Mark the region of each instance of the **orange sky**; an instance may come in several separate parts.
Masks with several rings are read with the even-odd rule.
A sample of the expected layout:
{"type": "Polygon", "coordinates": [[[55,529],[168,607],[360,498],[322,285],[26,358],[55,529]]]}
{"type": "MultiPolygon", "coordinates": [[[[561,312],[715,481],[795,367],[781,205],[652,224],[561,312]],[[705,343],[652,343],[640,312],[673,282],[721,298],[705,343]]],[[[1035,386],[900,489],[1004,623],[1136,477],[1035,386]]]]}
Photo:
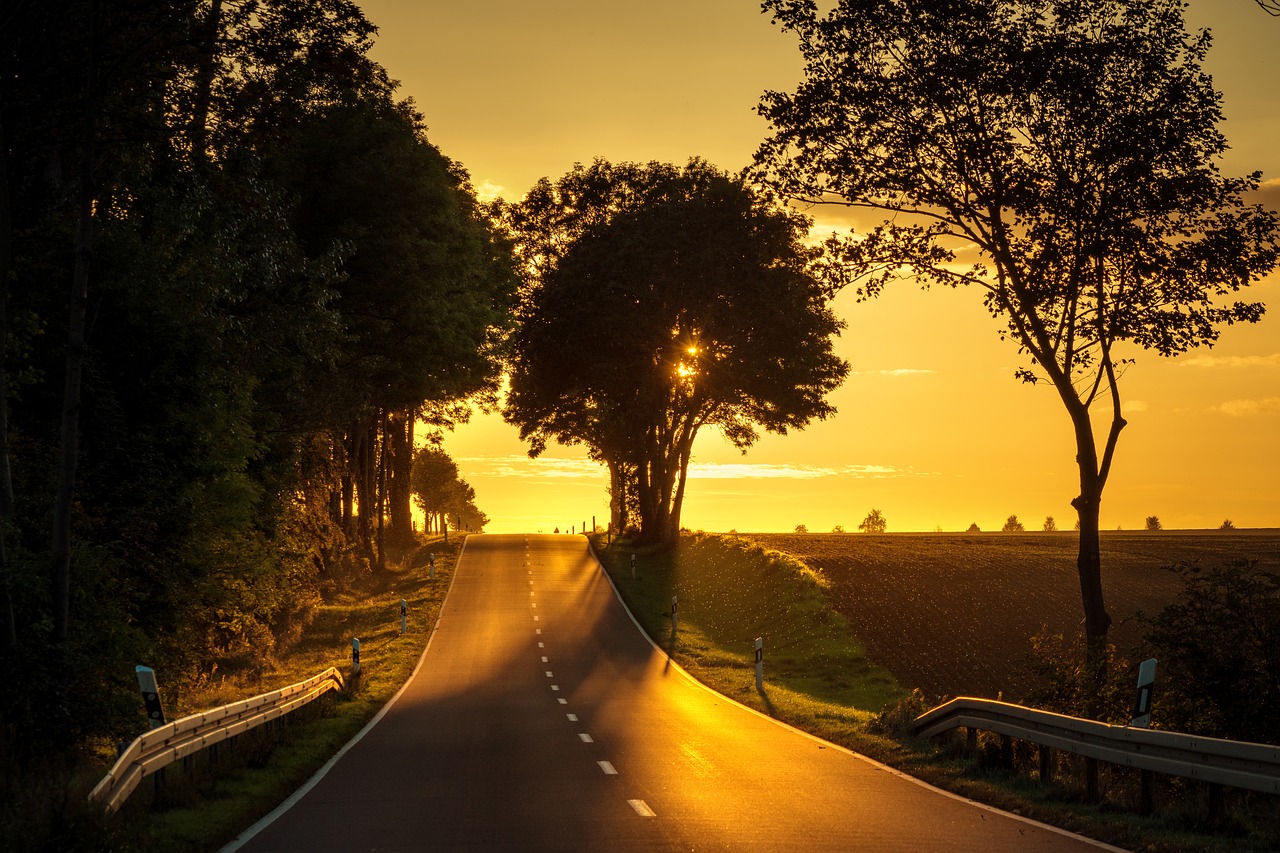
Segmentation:
{"type": "MultiPolygon", "coordinates": [[[[683,162],[696,154],[729,171],[745,166],[768,128],[753,110],[763,90],[792,88],[802,67],[793,39],[772,26],[753,0],[654,0],[637,6],[568,0],[472,0],[462,3],[363,0],[360,4],[381,31],[374,54],[425,114],[433,143],[467,168],[480,191],[516,200],[541,176],[556,177],[591,159],[683,162]]],[[[849,324],[836,350],[851,363],[852,376],[833,396],[838,415],[785,438],[767,436],[744,457],[714,433],[699,435],[683,519],[687,528],[711,530],[854,529],[872,506],[883,511],[892,530],[997,529],[1011,513],[1036,530],[1048,514],[1069,530],[1077,488],[1069,420],[1053,390],[1016,381],[1017,347],[1001,340],[976,291],[923,292],[906,285],[866,305],[841,296],[836,307],[849,324]]],[[[1273,307],[1260,325],[1226,329],[1218,346],[1171,360],[1142,352],[1121,383],[1129,425],[1123,434],[1101,511],[1104,528],[1138,528],[1153,513],[1168,527],[1215,527],[1229,516],[1239,527],[1280,526],[1280,277],[1274,276],[1254,294],[1273,307]]],[[[514,430],[495,415],[479,415],[444,441],[497,532],[551,530],[607,519],[606,475],[579,450],[552,447],[541,460],[528,460],[514,430]]],[[[1213,28],[1216,41],[1207,66],[1223,94],[1230,151],[1221,166],[1227,174],[1263,170],[1270,206],[1280,207],[1280,23],[1247,0],[1191,0],[1189,22],[1213,28]]]]}

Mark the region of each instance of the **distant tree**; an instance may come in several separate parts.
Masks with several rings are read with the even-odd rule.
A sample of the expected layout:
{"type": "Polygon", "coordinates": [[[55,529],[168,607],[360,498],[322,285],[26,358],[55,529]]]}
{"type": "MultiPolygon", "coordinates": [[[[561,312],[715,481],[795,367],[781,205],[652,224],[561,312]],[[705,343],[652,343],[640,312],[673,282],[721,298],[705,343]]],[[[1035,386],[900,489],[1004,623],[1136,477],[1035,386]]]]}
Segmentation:
{"type": "Polygon", "coordinates": [[[1046,381],[1056,390],[1073,424],[1080,492],[1073,502],[1081,522],[1078,561],[1086,640],[1102,672],[1110,618],[1104,603],[1099,546],[1100,504],[1124,420],[1119,382],[1126,362],[1117,348],[1146,349],[1170,356],[1216,340],[1222,325],[1259,320],[1264,306],[1229,297],[1277,267],[1277,215],[1242,199],[1259,186],[1260,174],[1229,179],[1216,166],[1228,143],[1216,127],[1222,118],[1221,97],[1201,67],[1211,41],[1207,32],[1187,35],[1182,0],[1097,0],[1087,3],[1049,3],[1042,0],[955,0],[943,4],[838,0],[823,18],[814,2],[763,0],[777,23],[799,35],[806,74],[795,93],[767,92],[758,109],[774,129],[756,159],[782,195],[815,204],[841,203],[883,212],[885,221],[864,235],[829,239],[832,284],[856,284],[859,297],[872,297],[897,278],[913,277],[925,285],[974,285],[1029,362],[1016,375],[1027,382],[1046,381]],[[1095,430],[1093,404],[1104,406],[1106,427],[1095,430]]]}
{"type": "Polygon", "coordinates": [[[794,532],[798,534],[803,534],[808,533],[807,525],[803,524],[797,524],[794,529],[794,532]]]}
{"type": "Polygon", "coordinates": [[[1219,527],[1220,530],[1235,530],[1236,527],[1230,518],[1226,518],[1219,527]]]}
{"type": "Polygon", "coordinates": [[[1024,532],[1025,529],[1023,524],[1018,519],[1016,515],[1010,515],[1002,527],[1002,532],[1024,532]]]}
{"type": "Polygon", "coordinates": [[[1056,532],[1057,528],[1055,520],[1053,516],[1047,516],[1044,521],[1042,528],[1043,532],[1056,532]]]}
{"type": "Polygon", "coordinates": [[[846,532],[842,525],[837,524],[833,528],[831,533],[842,534],[846,532]]]}
{"type": "Polygon", "coordinates": [[[634,492],[638,502],[641,541],[671,546],[677,541],[693,443],[703,426],[714,425],[744,453],[764,430],[782,434],[835,413],[826,397],[845,377],[849,365],[834,354],[833,341],[843,324],[831,312],[827,295],[813,271],[821,252],[804,244],[809,222],[762,191],[695,158],[683,167],[659,163],[579,166],[554,184],[544,179],[508,214],[531,285],[524,295],[512,347],[510,388],[504,413],[536,456],[551,441],[586,445],[592,457],[609,465],[612,497],[634,492]]]}
{"type": "Polygon", "coordinates": [[[977,533],[981,532],[980,527],[974,522],[967,528],[966,532],[971,533],[977,533]]]}
{"type": "Polygon", "coordinates": [[[1162,524],[1158,516],[1153,515],[1147,517],[1145,521],[1145,529],[1149,531],[1158,531],[1163,529],[1162,524]]]}
{"type": "Polygon", "coordinates": [[[866,533],[884,533],[887,529],[887,520],[883,515],[880,510],[873,508],[859,525],[859,529],[866,533]]]}

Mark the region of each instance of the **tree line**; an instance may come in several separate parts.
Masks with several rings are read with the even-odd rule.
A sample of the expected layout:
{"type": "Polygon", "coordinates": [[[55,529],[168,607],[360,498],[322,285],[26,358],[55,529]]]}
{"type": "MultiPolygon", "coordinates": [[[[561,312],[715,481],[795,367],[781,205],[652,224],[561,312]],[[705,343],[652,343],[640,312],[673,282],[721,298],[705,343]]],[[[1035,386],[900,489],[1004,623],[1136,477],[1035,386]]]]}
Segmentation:
{"type": "MultiPolygon", "coordinates": [[[[172,680],[196,684],[216,666],[251,665],[305,623],[321,596],[384,561],[388,545],[412,535],[414,430],[440,430],[466,416],[471,401],[495,394],[517,280],[510,247],[463,170],[430,142],[423,118],[369,53],[376,30],[350,0],[136,0],[17,0],[0,12],[0,263],[3,420],[0,427],[0,576],[4,693],[0,704],[10,749],[73,743],[136,726],[131,671],[140,660],[163,666],[172,680]]],[[[474,492],[446,509],[473,512],[474,492]]]]}

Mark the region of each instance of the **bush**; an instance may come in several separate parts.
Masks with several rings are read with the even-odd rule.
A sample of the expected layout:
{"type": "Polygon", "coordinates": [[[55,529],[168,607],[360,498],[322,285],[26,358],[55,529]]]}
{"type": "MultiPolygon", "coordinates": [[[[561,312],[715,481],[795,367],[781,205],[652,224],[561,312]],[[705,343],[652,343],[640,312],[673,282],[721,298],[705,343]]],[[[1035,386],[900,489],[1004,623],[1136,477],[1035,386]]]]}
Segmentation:
{"type": "Polygon", "coordinates": [[[1219,737],[1280,744],[1280,574],[1259,570],[1256,562],[1240,559],[1207,569],[1195,563],[1170,566],[1184,584],[1179,598],[1148,623],[1152,626],[1147,638],[1153,656],[1159,660],[1162,672],[1157,684],[1155,709],[1162,727],[1219,737]]]}
{"type": "Polygon", "coordinates": [[[1111,723],[1127,724],[1136,690],[1131,664],[1118,654],[1114,645],[1108,644],[1104,672],[1096,672],[1086,660],[1085,643],[1082,633],[1069,642],[1061,633],[1050,632],[1047,628],[1030,638],[1031,650],[1028,656],[1028,668],[1037,675],[1037,686],[1027,694],[1027,704],[1044,710],[1111,723]]]}

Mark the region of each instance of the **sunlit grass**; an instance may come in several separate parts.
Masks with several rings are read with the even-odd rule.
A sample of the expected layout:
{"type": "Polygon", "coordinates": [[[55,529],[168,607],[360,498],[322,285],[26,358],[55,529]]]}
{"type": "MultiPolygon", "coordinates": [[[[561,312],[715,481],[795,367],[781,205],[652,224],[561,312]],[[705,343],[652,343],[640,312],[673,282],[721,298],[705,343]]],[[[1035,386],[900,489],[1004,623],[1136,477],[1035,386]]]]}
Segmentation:
{"type": "MultiPolygon", "coordinates": [[[[241,682],[229,678],[201,695],[184,697],[184,706],[211,707],[300,681],[331,666],[337,666],[348,680],[347,690],[329,700],[321,713],[300,712],[296,721],[270,737],[251,739],[241,749],[247,754],[193,783],[172,782],[171,806],[152,810],[144,819],[152,850],[189,851],[216,849],[279,804],[309,778],[384,706],[410,676],[429,638],[451,579],[459,544],[436,541],[399,556],[388,569],[363,576],[353,588],[323,605],[299,641],[266,675],[241,682]],[[353,679],[350,654],[352,636],[361,639],[361,673],[353,679]],[[408,601],[408,632],[400,635],[400,599],[408,601]],[[435,578],[428,579],[427,553],[435,553],[435,578]]],[[[133,804],[134,820],[148,804],[133,804]]]]}
{"type": "Polygon", "coordinates": [[[629,607],[648,633],[689,672],[715,690],[743,704],[800,727],[811,727],[821,720],[828,730],[852,736],[888,704],[905,694],[889,672],[871,662],[842,617],[828,606],[823,593],[825,578],[794,558],[727,537],[696,534],[684,537],[677,551],[635,550],[621,542],[608,547],[598,540],[598,553],[629,607]],[[765,690],[758,693],[755,684],[755,637],[764,640],[765,690]],[[672,647],[670,611],[672,595],[678,600],[679,630],[672,647]],[[630,554],[636,553],[636,578],[631,579],[630,554]]]}

